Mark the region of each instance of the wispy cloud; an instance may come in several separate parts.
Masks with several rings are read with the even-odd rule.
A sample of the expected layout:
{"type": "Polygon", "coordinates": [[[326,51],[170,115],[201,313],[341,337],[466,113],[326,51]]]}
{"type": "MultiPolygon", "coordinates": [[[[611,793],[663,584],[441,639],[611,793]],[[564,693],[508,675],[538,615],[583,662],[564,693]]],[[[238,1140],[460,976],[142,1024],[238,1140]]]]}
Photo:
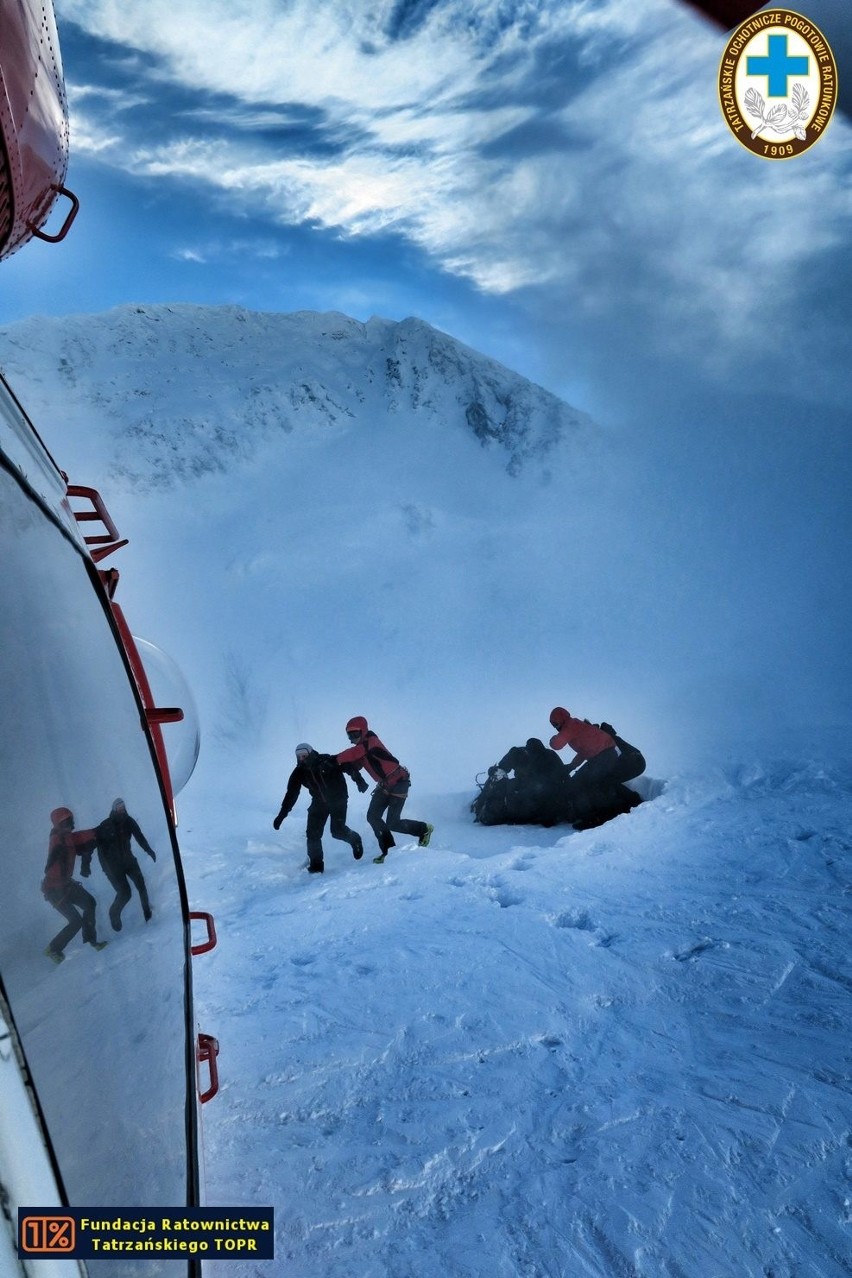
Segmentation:
{"type": "Polygon", "coordinates": [[[203,265],[230,260],[240,260],[248,257],[261,261],[276,261],[287,254],[287,249],[277,242],[262,238],[240,238],[224,240],[218,239],[201,241],[176,247],[172,252],[172,257],[179,261],[194,263],[203,265]]]}
{"type": "Polygon", "coordinates": [[[58,13],[98,38],[143,55],[123,94],[84,86],[72,95],[76,148],[140,175],[177,178],[218,188],[235,207],[278,223],[308,223],[356,237],[394,230],[425,250],[441,266],[496,294],[538,287],[561,290],[579,310],[623,305],[653,289],[667,297],[667,327],[674,315],[684,335],[697,319],[728,343],[747,341],[755,323],[781,314],[798,275],[816,255],[849,237],[851,144],[847,126],[835,123],[833,139],[800,165],[768,165],[741,151],[721,120],[715,86],[719,39],[697,19],[668,0],[295,0],[284,7],[272,0],[135,0],[59,0],[58,13]]]}

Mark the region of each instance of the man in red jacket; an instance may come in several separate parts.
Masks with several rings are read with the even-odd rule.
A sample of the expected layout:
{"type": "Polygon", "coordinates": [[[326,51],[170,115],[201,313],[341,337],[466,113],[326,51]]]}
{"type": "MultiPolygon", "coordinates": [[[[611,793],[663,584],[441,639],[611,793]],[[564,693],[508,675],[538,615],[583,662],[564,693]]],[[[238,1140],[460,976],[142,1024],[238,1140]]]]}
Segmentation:
{"type": "Polygon", "coordinates": [[[380,854],[373,859],[376,864],[384,863],[388,850],[396,844],[391,832],[395,831],[415,836],[420,847],[428,846],[434,827],[429,823],[401,818],[401,813],[410,789],[410,773],[387,749],[374,732],[369,729],[367,721],[363,716],[356,716],[347,722],[346,731],[352,746],[336,756],[338,764],[354,776],[363,767],[377,784],[368,808],[367,819],[379,843],[380,854]]]}
{"type": "Polygon", "coordinates": [[[51,812],[52,829],[50,835],[48,857],[41,886],[43,897],[68,921],[66,926],[56,935],[45,950],[44,954],[57,964],[63,961],[65,947],[81,929],[84,941],[98,950],[103,949],[107,942],[97,942],[95,919],[96,901],[73,877],[76,857],[81,856],[81,874],[86,878],[90,872],[91,856],[96,844],[96,830],[74,831],[74,815],[68,808],[60,807],[51,812]]]}
{"type": "Polygon", "coordinates": [[[569,773],[579,769],[571,778],[570,790],[584,789],[609,777],[618,765],[619,757],[614,738],[602,729],[586,720],[576,719],[563,707],[555,707],[550,713],[550,723],[557,731],[550,741],[550,746],[556,751],[569,744],[576,754],[565,766],[569,773]]]}

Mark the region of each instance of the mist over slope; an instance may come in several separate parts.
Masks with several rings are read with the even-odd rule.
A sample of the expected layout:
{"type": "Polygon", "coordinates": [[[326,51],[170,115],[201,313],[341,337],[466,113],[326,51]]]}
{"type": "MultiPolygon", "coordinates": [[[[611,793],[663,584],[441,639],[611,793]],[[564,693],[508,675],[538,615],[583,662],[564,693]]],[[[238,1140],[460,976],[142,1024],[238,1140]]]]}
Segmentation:
{"type": "Polygon", "coordinates": [[[734,520],[711,525],[694,500],[695,480],[666,472],[642,450],[649,423],[621,441],[549,393],[416,319],[361,323],[338,314],[258,314],[233,307],[127,306],[104,315],[29,320],[0,330],[0,365],[71,480],[100,487],[129,547],[113,560],[122,573],[120,597],[134,631],[164,646],[184,669],[199,701],[204,745],[197,784],[233,785],[259,796],[280,785],[281,763],[296,739],[334,749],[351,714],[366,713],[425,784],[459,790],[514,741],[549,734],[548,711],[557,702],[591,719],[606,718],[639,744],[660,775],[708,752],[737,751],[741,741],[820,722],[812,741],[829,749],[836,691],[814,635],[802,646],[795,583],[760,537],[748,537],[740,560],[728,549],[734,520]]]}
{"type": "Polygon", "coordinates": [[[130,548],[114,561],[122,572],[121,597],[134,629],[166,647],[182,665],[200,701],[204,742],[202,761],[218,786],[223,767],[232,780],[244,766],[250,785],[272,756],[276,778],[291,740],[306,737],[332,749],[347,718],[357,711],[390,724],[395,746],[436,784],[469,784],[507,732],[544,733],[555,689],[564,687],[566,643],[576,628],[565,569],[550,552],[579,526],[580,510],[564,511],[559,487],[570,477],[582,489],[607,452],[598,427],[553,396],[417,320],[361,324],[340,315],[258,315],[235,308],[126,307],[104,316],[28,321],[0,333],[1,365],[58,458],[75,480],[99,484],[130,548]],[[553,682],[528,694],[544,665],[553,682]]]}

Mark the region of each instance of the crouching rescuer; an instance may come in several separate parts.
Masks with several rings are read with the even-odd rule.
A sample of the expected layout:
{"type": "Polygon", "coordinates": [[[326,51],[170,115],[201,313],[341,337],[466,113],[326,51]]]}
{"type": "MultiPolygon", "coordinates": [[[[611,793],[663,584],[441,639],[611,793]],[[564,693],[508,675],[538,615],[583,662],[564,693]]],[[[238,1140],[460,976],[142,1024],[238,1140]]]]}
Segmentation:
{"type": "Polygon", "coordinates": [[[576,795],[611,777],[619,764],[619,754],[614,738],[599,726],[573,716],[564,707],[555,707],[550,713],[550,722],[557,732],[550,740],[552,750],[561,750],[567,744],[576,752],[565,766],[571,777],[569,793],[576,795]]]}
{"type": "Polygon", "coordinates": [[[367,820],[379,842],[380,854],[372,859],[378,864],[385,862],[388,850],[396,844],[392,831],[417,837],[419,847],[426,847],[429,843],[434,826],[422,821],[404,819],[401,814],[409,793],[411,781],[409,772],[388,750],[372,730],[363,716],[356,716],[348,721],[345,729],[352,746],[336,756],[338,764],[353,775],[358,775],[360,769],[364,769],[377,784],[368,807],[367,820]]]}

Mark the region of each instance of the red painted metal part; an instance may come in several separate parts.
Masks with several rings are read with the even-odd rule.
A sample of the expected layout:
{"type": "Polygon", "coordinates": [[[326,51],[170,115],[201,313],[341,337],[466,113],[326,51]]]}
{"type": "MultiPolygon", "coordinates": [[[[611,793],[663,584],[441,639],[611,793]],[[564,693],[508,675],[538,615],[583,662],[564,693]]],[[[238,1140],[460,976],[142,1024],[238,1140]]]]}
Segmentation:
{"type": "MultiPolygon", "coordinates": [[[[137,646],[121,608],[114,600],[120,573],[114,568],[99,570],[98,574],[108,602],[141,699],[146,725],[155,750],[156,760],[173,823],[177,823],[169,764],[160,724],[183,720],[184,712],[178,707],[156,707],[148,677],[137,646]]],[[[66,487],[66,495],[72,515],[80,525],[99,524],[103,531],[92,531],[83,537],[94,563],[128,543],[120,538],[118,530],[99,492],[94,488],[69,484],[63,471],[66,487]],[[71,505],[71,498],[86,504],[76,509],[71,505]]],[[[196,1085],[199,1102],[203,1104],[214,1098],[219,1089],[218,1063],[219,1043],[214,1037],[199,1032],[196,1045],[196,1085]],[[209,1085],[203,1089],[200,1080],[200,1067],[205,1064],[209,1069],[209,1085]]],[[[189,911],[189,920],[204,921],[207,933],[206,940],[194,945],[190,943],[190,953],[194,956],[209,952],[218,944],[214,918],[209,912],[189,911]]]]}
{"type": "Polygon", "coordinates": [[[150,684],[138,649],[120,606],[113,599],[111,607],[143,704],[146,720],[154,746],[157,760],[173,822],[177,824],[173,790],[167,754],[161,728],[161,723],[180,721],[183,717],[183,710],[176,708],[159,708],[155,706],[150,684]]]}
{"type": "Polygon", "coordinates": [[[119,538],[119,532],[98,490],[87,486],[67,484],[66,494],[69,499],[74,498],[84,499],[91,503],[91,509],[73,510],[74,516],[79,524],[97,522],[104,526],[105,532],[83,536],[88,546],[117,542],[119,538]]]}
{"type": "Polygon", "coordinates": [[[219,1051],[219,1043],[214,1037],[200,1032],[197,1038],[197,1061],[199,1065],[206,1063],[209,1068],[210,1082],[207,1089],[202,1090],[199,1083],[198,1093],[200,1102],[204,1104],[213,1098],[219,1090],[219,1083],[217,1059],[219,1051]]]}
{"type": "Polygon", "coordinates": [[[84,535],[84,541],[90,548],[90,555],[94,562],[99,562],[125,545],[129,544],[127,539],[120,539],[119,532],[108,511],[99,492],[93,488],[85,486],[67,484],[66,497],[85,500],[91,504],[91,509],[72,509],[75,518],[79,524],[94,522],[102,524],[105,532],[84,535]]]}
{"type": "Polygon", "coordinates": [[[67,168],[69,135],[68,110],[52,0],[0,0],[0,258],[9,256],[35,236],[54,242],[66,236],[79,204],[64,185],[67,168]],[[60,195],[71,199],[71,208],[59,232],[47,235],[42,229],[60,195]]]}
{"type": "Polygon", "coordinates": [[[211,951],[217,944],[217,938],[214,919],[210,913],[197,911],[192,911],[189,915],[190,920],[203,920],[207,929],[207,941],[190,947],[192,955],[198,955],[211,951]]]}
{"type": "Polygon", "coordinates": [[[56,193],[68,199],[71,205],[62,224],[56,233],[48,233],[38,228],[34,222],[27,222],[27,228],[33,236],[47,243],[58,243],[65,239],[79,210],[80,204],[78,198],[64,186],[60,185],[53,188],[56,193]]]}
{"type": "MultiPolygon", "coordinates": [[[[158,766],[173,822],[177,823],[173,789],[167,754],[161,728],[162,723],[180,722],[184,716],[183,710],[176,707],[157,707],[155,703],[147,674],[136,644],[120,606],[114,600],[119,574],[114,570],[101,571],[100,575],[143,705],[146,723],[154,746],[158,766]]],[[[71,509],[74,518],[81,525],[98,524],[103,531],[95,531],[84,534],[84,541],[89,548],[91,558],[96,563],[128,543],[126,539],[121,539],[117,528],[98,490],[87,486],[69,484],[66,479],[66,495],[70,504],[72,500],[85,502],[84,506],[71,509]]]]}

